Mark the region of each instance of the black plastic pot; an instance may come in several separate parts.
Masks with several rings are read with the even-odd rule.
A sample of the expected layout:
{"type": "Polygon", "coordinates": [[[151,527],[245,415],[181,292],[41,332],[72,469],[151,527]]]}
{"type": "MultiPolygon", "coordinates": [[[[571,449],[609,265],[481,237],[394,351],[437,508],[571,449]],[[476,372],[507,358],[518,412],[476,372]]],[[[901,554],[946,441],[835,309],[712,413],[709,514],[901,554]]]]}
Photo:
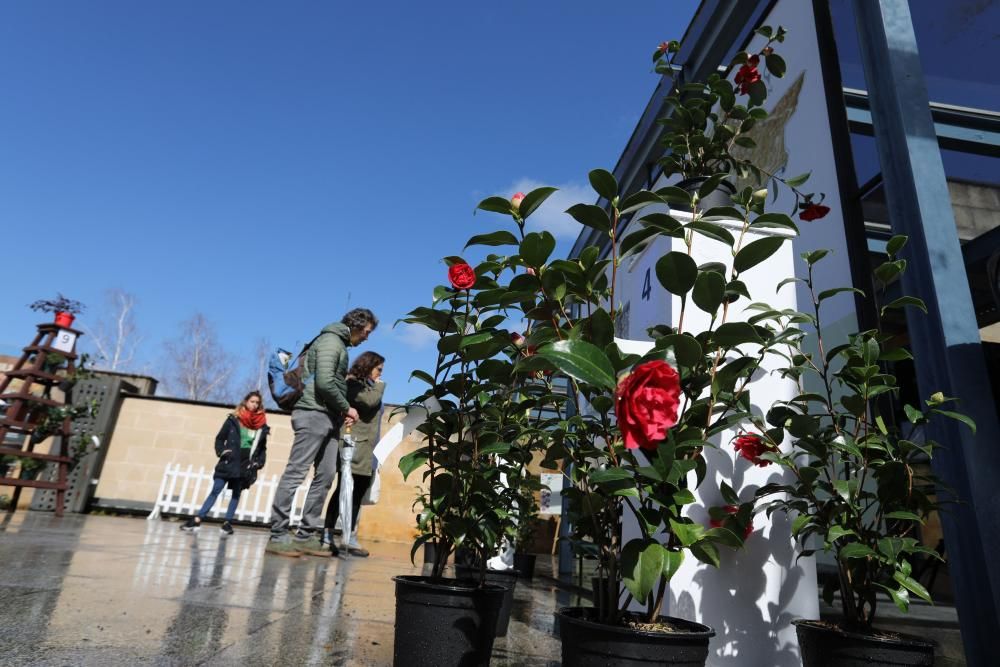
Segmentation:
{"type": "Polygon", "coordinates": [[[536,554],[531,554],[515,553],[514,560],[514,569],[517,570],[521,578],[529,579],[533,578],[536,561],[536,554]]]}
{"type": "Polygon", "coordinates": [[[804,667],[926,666],[934,664],[935,642],[911,635],[900,634],[895,637],[881,637],[855,632],[847,631],[827,622],[812,620],[795,620],[796,629],[804,667]]]}
{"type": "Polygon", "coordinates": [[[472,667],[489,665],[494,640],[497,615],[505,594],[502,588],[488,584],[480,589],[475,582],[415,576],[398,576],[393,579],[396,584],[396,601],[394,667],[438,667],[442,665],[472,667]]]}
{"type": "Polygon", "coordinates": [[[598,623],[592,620],[594,609],[587,607],[562,608],[556,615],[559,623],[563,665],[578,667],[623,667],[665,665],[687,667],[703,667],[707,659],[710,639],[716,632],[708,626],[680,619],[661,616],[661,620],[680,628],[677,632],[664,633],[639,631],[598,623]]]}
{"type": "MultiPolygon", "coordinates": [[[[507,571],[493,570],[487,570],[485,579],[487,583],[499,586],[505,590],[502,604],[498,612],[496,628],[496,637],[503,637],[507,635],[513,603],[514,592],[519,574],[516,569],[507,571]]],[[[460,579],[467,579],[478,581],[479,577],[479,569],[462,566],[456,566],[456,573],[460,579]]]]}
{"type": "MultiPolygon", "coordinates": [[[[732,206],[731,196],[737,191],[731,182],[723,180],[717,189],[704,198],[699,200],[698,208],[702,211],[719,206],[732,206]]],[[[696,177],[683,180],[675,184],[675,186],[689,193],[695,193],[707,179],[707,177],[696,177]]],[[[671,202],[670,207],[675,210],[690,211],[690,206],[671,202]]]]}

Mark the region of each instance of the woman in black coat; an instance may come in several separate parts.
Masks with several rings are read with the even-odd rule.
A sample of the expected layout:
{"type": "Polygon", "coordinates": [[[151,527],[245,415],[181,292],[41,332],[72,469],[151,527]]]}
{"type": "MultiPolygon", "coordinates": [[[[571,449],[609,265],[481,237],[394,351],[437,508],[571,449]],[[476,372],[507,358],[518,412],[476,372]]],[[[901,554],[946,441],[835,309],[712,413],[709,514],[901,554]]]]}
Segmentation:
{"type": "Polygon", "coordinates": [[[197,515],[191,518],[181,526],[182,530],[193,532],[198,529],[226,485],[231,489],[232,495],[221,530],[226,534],[234,533],[231,524],[243,490],[250,487],[256,480],[258,470],[262,468],[266,459],[266,443],[269,430],[260,392],[252,390],[227,418],[215,440],[215,450],[219,460],[214,472],[213,488],[197,515]]]}

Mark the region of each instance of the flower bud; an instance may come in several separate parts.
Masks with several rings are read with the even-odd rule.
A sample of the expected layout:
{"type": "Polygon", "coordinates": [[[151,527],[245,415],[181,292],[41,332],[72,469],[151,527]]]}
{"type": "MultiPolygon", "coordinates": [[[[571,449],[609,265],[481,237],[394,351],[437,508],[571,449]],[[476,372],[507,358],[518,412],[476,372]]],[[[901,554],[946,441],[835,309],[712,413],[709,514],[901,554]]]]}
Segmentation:
{"type": "Polygon", "coordinates": [[[752,199],[756,202],[761,202],[765,200],[769,191],[765,188],[763,188],[753,192],[752,199]]]}
{"type": "Polygon", "coordinates": [[[512,207],[515,211],[519,210],[520,205],[525,196],[523,192],[517,192],[511,197],[511,201],[512,207]]]}

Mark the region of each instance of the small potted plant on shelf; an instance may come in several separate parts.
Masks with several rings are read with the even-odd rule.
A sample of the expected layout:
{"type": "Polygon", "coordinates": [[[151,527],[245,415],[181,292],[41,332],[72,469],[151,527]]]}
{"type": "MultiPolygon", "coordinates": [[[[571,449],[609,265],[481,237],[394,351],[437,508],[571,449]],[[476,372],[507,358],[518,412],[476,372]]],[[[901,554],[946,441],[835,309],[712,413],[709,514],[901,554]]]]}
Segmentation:
{"type": "Polygon", "coordinates": [[[16,456],[6,455],[0,455],[0,477],[7,477],[16,464],[18,460],[16,456]]]}
{"type": "Polygon", "coordinates": [[[55,323],[59,326],[65,328],[71,327],[76,315],[81,313],[86,308],[81,302],[67,298],[58,292],[56,299],[49,299],[37,300],[29,305],[30,309],[37,312],[50,312],[55,314],[55,323]]]}
{"type": "MultiPolygon", "coordinates": [[[[791,365],[782,372],[802,382],[802,392],[790,401],[775,403],[764,419],[754,418],[753,448],[761,465],[777,464],[793,472],[795,483],[766,485],[756,492],[767,512],[784,511],[793,519],[793,532],[808,554],[820,550],[834,554],[838,576],[825,584],[822,595],[829,605],[839,601],[841,613],[838,621],[802,620],[796,622],[805,667],[863,664],[879,655],[879,664],[933,665],[934,643],[923,638],[882,631],[875,627],[880,596],[906,613],[912,595],[931,603],[930,593],[917,578],[918,563],[942,556],[919,540],[919,529],[937,508],[935,489],[938,483],[927,467],[938,444],[924,438],[924,428],[932,419],[958,419],[975,431],[975,424],[966,416],[945,408],[953,400],[936,393],[919,406],[898,403],[899,384],[889,365],[913,356],[878,329],[854,334],[847,343],[828,350],[823,344],[822,304],[832,291],[818,291],[813,281],[813,266],[827,254],[824,250],[803,255],[810,268],[806,284],[812,297],[813,312],[798,314],[814,325],[819,343],[817,355],[790,349],[791,365]],[[792,450],[782,454],[775,445],[787,434],[793,442],[792,450]]],[[[907,240],[900,235],[887,242],[888,260],[874,270],[881,291],[905,269],[905,262],[896,256],[907,240]]],[[[885,305],[880,312],[906,306],[927,310],[919,299],[903,296],[885,305]]],[[[779,327],[788,314],[761,312],[779,327]]]]}
{"type": "Polygon", "coordinates": [[[39,474],[47,465],[46,461],[32,457],[20,456],[18,458],[20,465],[20,470],[19,475],[20,479],[29,480],[35,480],[39,474]]]}
{"type": "Polygon", "coordinates": [[[777,192],[780,183],[796,196],[795,210],[809,210],[815,216],[822,209],[822,196],[798,190],[808,179],[808,174],[788,178],[766,171],[748,157],[755,146],[754,129],[770,115],[764,108],[767,92],[762,70],[781,78],[788,67],[774,48],[784,42],[788,32],[782,27],[762,26],[755,32],[766,41],[753,52],[743,51],[736,55],[729,67],[735,71],[732,83],[721,73],[711,73],[705,81],[685,81],[682,68],[674,62],[680,51],[680,43],[676,41],[663,42],[653,53],[656,73],[671,76],[671,87],[665,99],[671,114],[656,121],[665,128],[660,141],[666,153],[657,162],[666,177],[677,176],[680,180],[670,187],[656,192],[676,209],[691,211],[696,204],[704,211],[729,205],[729,198],[737,191],[733,179],[749,179],[752,183],[770,184],[771,192],[777,192]]]}

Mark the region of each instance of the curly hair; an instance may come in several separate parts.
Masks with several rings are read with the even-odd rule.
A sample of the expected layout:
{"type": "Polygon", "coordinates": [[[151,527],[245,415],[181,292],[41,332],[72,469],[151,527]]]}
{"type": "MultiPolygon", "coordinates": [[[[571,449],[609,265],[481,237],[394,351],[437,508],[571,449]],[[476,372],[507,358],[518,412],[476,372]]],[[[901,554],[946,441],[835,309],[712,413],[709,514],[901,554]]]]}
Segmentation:
{"type": "Polygon", "coordinates": [[[348,375],[362,381],[368,379],[374,369],[385,362],[385,358],[376,352],[366,351],[357,357],[349,369],[348,375]]]}
{"type": "Polygon", "coordinates": [[[378,320],[372,312],[372,311],[366,308],[357,308],[350,311],[344,315],[341,321],[344,324],[353,332],[363,330],[367,325],[371,325],[372,331],[378,326],[378,320]]]}

